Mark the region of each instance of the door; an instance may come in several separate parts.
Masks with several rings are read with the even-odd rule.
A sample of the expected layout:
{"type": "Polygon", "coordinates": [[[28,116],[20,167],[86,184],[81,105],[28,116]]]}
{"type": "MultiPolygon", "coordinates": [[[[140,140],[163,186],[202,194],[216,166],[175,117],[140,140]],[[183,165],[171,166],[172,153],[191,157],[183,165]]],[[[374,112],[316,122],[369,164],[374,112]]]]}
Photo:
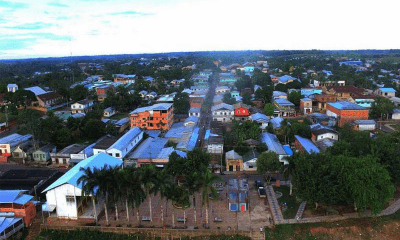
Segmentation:
{"type": "Polygon", "coordinates": [[[233,165],[229,165],[229,170],[230,172],[233,171],[233,165]]]}
{"type": "Polygon", "coordinates": [[[240,171],[240,166],[238,165],[236,165],[236,171],[240,171]]]}
{"type": "Polygon", "coordinates": [[[240,212],[245,212],[246,211],[245,206],[246,205],[242,204],[240,210],[242,211],[240,212]]]}

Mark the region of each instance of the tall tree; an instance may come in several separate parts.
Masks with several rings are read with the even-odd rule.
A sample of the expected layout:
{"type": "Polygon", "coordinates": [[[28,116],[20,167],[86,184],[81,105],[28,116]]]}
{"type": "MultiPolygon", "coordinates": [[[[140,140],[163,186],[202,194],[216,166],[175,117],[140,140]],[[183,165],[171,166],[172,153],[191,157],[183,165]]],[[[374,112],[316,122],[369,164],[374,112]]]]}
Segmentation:
{"type": "Polygon", "coordinates": [[[279,156],[274,152],[270,151],[269,151],[262,153],[257,159],[257,171],[261,174],[265,174],[268,181],[268,185],[272,177],[267,178],[270,175],[267,173],[275,172],[281,169],[282,164],[281,164],[279,160],[279,156]]]}
{"type": "Polygon", "coordinates": [[[201,178],[202,192],[201,190],[202,196],[202,206],[206,205],[206,224],[208,227],[209,219],[208,215],[209,203],[209,198],[210,194],[213,200],[218,200],[219,198],[218,193],[212,184],[217,181],[219,181],[222,179],[218,176],[214,175],[212,175],[209,169],[207,169],[201,178]]]}
{"type": "Polygon", "coordinates": [[[395,107],[393,102],[386,98],[377,97],[371,106],[370,117],[374,119],[384,118],[388,119],[388,117],[392,114],[395,107]]]}
{"type": "Polygon", "coordinates": [[[80,167],[80,171],[83,171],[83,174],[77,179],[77,183],[78,185],[82,184],[82,196],[92,196],[93,208],[94,208],[96,225],[98,225],[98,221],[97,210],[95,202],[97,198],[97,195],[98,191],[97,191],[99,184],[97,181],[96,175],[95,175],[98,170],[99,169],[94,168],[93,171],[90,167],[84,168],[80,167]]]}
{"type": "Polygon", "coordinates": [[[275,107],[274,106],[272,103],[268,103],[264,105],[264,111],[266,115],[270,117],[273,116],[275,107]]]}
{"type": "Polygon", "coordinates": [[[190,96],[186,93],[183,93],[179,92],[175,95],[173,104],[174,108],[174,113],[179,114],[187,114],[190,108],[189,97],[190,96]]]}

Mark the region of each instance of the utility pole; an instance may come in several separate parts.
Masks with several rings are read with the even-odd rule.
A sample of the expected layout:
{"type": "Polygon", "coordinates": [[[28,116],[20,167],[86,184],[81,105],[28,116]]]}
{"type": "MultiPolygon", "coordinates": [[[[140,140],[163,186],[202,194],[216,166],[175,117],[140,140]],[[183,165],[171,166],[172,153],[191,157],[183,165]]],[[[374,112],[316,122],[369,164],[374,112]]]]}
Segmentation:
{"type": "Polygon", "coordinates": [[[8,106],[6,103],[5,108],[6,122],[6,129],[7,129],[9,125],[8,124],[8,106]]]}

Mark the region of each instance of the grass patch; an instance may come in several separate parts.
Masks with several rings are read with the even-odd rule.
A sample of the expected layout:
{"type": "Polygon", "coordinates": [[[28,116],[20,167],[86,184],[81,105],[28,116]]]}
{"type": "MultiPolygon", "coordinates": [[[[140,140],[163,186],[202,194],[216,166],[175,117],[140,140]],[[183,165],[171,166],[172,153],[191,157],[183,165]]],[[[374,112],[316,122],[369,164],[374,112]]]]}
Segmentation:
{"type": "Polygon", "coordinates": [[[290,191],[290,187],[288,186],[282,186],[278,187],[274,187],[274,190],[283,193],[283,195],[282,197],[278,199],[279,204],[281,205],[286,203],[287,209],[288,210],[282,211],[282,213],[284,218],[286,219],[290,219],[295,217],[298,209],[300,205],[300,202],[296,200],[295,192],[293,190],[293,196],[291,196],[289,195],[290,191]]]}

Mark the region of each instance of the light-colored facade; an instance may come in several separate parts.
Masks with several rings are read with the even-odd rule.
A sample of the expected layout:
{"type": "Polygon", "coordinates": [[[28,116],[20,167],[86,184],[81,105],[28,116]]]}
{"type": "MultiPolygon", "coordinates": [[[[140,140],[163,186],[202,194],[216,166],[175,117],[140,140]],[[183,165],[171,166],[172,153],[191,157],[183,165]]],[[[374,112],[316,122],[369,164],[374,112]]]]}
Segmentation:
{"type": "Polygon", "coordinates": [[[86,113],[92,110],[93,106],[94,105],[93,100],[81,100],[71,105],[71,112],[72,114],[79,113],[86,113]]]}
{"type": "Polygon", "coordinates": [[[232,105],[221,103],[211,108],[212,113],[212,117],[214,121],[227,122],[231,122],[234,118],[234,109],[232,105]]]}

